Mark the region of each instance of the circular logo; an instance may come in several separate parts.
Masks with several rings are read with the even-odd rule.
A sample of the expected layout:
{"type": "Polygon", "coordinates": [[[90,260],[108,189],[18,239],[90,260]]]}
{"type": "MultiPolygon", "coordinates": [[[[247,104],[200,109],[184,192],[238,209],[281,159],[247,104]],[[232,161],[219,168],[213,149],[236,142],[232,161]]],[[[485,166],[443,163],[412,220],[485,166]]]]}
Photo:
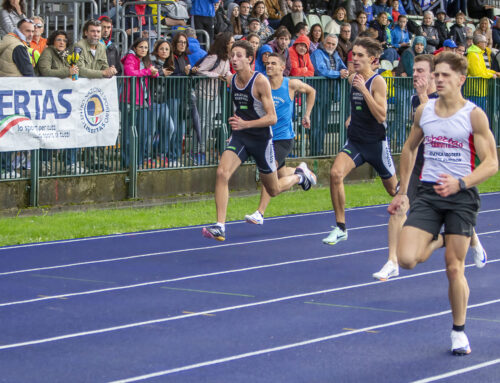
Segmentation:
{"type": "Polygon", "coordinates": [[[80,116],[86,130],[91,133],[96,133],[102,130],[109,121],[109,113],[110,115],[108,100],[100,88],[92,88],[83,99],[80,110],[80,116]]]}

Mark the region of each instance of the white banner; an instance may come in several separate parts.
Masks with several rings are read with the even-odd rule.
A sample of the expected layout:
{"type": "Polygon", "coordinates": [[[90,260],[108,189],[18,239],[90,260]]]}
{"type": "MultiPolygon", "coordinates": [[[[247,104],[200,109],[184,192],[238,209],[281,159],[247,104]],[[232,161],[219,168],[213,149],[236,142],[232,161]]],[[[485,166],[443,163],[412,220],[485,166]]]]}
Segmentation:
{"type": "Polygon", "coordinates": [[[56,149],[101,146],[111,146],[116,144],[119,128],[119,113],[117,83],[116,79],[87,79],[81,78],[77,80],[42,77],[3,77],[0,86],[0,151],[28,150],[41,148],[46,149],[56,149]]]}

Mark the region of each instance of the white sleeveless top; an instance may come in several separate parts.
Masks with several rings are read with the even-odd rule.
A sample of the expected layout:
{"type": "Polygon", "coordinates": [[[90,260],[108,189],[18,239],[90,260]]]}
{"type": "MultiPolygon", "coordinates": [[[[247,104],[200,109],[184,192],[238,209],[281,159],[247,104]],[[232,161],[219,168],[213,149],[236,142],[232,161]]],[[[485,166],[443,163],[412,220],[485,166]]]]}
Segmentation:
{"type": "Polygon", "coordinates": [[[445,118],[439,117],[435,112],[435,106],[437,99],[431,99],[426,103],[421,116],[420,123],[424,136],[423,142],[424,146],[424,163],[420,179],[424,182],[436,182],[441,174],[448,174],[456,178],[460,178],[469,174],[474,170],[475,152],[472,127],[470,117],[470,113],[477,106],[469,101],[458,111],[452,116],[445,118]]]}

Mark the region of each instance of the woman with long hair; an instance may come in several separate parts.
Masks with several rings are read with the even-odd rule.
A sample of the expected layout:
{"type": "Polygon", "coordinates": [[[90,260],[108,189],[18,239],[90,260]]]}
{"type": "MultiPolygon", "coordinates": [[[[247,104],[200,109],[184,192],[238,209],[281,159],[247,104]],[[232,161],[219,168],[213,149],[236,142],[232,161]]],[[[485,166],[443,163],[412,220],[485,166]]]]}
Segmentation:
{"type": "Polygon", "coordinates": [[[13,32],[16,27],[17,29],[17,23],[21,20],[25,18],[26,8],[26,4],[24,0],[4,0],[2,4],[2,9],[0,13],[0,37],[13,32]]]}
{"type": "Polygon", "coordinates": [[[343,23],[347,22],[347,12],[345,8],[343,7],[339,7],[334,10],[334,12],[332,18],[332,20],[326,25],[325,29],[325,33],[328,34],[334,34],[339,35],[341,26],[343,23]]]}
{"type": "Polygon", "coordinates": [[[233,30],[233,35],[238,36],[244,35],[243,34],[243,30],[240,17],[238,16],[240,15],[239,10],[239,5],[235,3],[231,3],[228,7],[228,16],[230,19],[233,30]]]}
{"type": "Polygon", "coordinates": [[[350,23],[351,25],[351,37],[350,39],[353,43],[360,33],[364,32],[367,28],[367,14],[365,11],[361,11],[356,14],[356,19],[350,23]]]}
{"type": "Polygon", "coordinates": [[[310,44],[309,53],[312,54],[323,40],[324,36],[323,28],[322,28],[321,24],[317,23],[318,24],[314,24],[311,28],[308,36],[310,40],[310,44]]]}
{"type": "Polygon", "coordinates": [[[486,17],[484,17],[480,19],[479,24],[473,34],[475,35],[479,34],[484,35],[487,39],[487,47],[492,50],[493,45],[492,28],[491,30],[490,20],[486,17]]]}

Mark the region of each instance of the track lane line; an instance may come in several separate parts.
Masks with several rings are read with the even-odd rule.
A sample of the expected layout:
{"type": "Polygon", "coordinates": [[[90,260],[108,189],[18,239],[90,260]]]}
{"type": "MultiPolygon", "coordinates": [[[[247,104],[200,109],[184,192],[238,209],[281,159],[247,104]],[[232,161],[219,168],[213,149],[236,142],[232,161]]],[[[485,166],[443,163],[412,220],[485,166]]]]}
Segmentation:
{"type": "Polygon", "coordinates": [[[450,372],[419,380],[411,382],[414,383],[427,383],[436,381],[440,380],[465,373],[500,363],[500,359],[497,359],[474,365],[469,367],[451,371],[450,372]]]}

